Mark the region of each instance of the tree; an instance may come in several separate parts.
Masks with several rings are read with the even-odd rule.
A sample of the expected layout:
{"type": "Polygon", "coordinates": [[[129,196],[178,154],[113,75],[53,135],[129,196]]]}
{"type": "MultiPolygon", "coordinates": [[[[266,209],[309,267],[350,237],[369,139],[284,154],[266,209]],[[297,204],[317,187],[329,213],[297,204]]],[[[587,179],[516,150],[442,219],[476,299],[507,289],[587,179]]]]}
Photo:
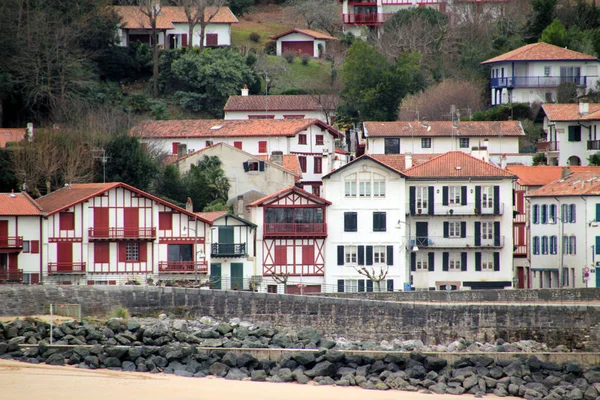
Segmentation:
{"type": "Polygon", "coordinates": [[[545,28],[541,35],[540,42],[544,42],[561,47],[566,47],[566,31],[565,27],[559,19],[554,19],[552,23],[545,28]]]}
{"type": "Polygon", "coordinates": [[[282,273],[284,272],[278,273],[272,272],[271,276],[274,282],[278,284],[282,284],[284,289],[284,294],[287,294],[287,283],[289,279],[290,275],[288,272],[282,273]]]}
{"type": "Polygon", "coordinates": [[[543,165],[547,165],[547,159],[546,155],[542,153],[538,153],[532,157],[532,165],[535,166],[543,165]]]}
{"type": "Polygon", "coordinates": [[[558,0],[533,0],[532,3],[533,12],[529,16],[528,20],[525,26],[523,37],[527,43],[534,43],[538,41],[546,27],[551,24],[555,16],[555,13],[558,0]]]}
{"type": "Polygon", "coordinates": [[[183,180],[186,192],[192,199],[194,206],[194,211],[201,211],[208,205],[216,201],[227,202],[230,185],[225,173],[222,168],[222,161],[216,156],[204,156],[196,165],[192,165],[189,171],[184,175],[183,180]]]}
{"type": "Polygon", "coordinates": [[[20,189],[18,181],[12,164],[10,154],[11,148],[10,146],[6,149],[0,149],[0,193],[7,193],[13,190],[17,191],[20,189]]]}
{"type": "Polygon", "coordinates": [[[229,7],[235,15],[240,16],[241,16],[247,12],[249,8],[255,4],[255,0],[230,0],[229,3],[229,7]]]}
{"type": "Polygon", "coordinates": [[[342,28],[338,7],[334,1],[310,0],[292,0],[288,2],[289,6],[288,12],[292,14],[297,18],[298,16],[304,19],[305,22],[308,29],[315,29],[325,31],[331,35],[334,35],[340,32],[342,28]]]}
{"type": "Polygon", "coordinates": [[[197,24],[200,28],[199,37],[199,46],[200,50],[204,49],[204,42],[206,26],[212,21],[219,11],[220,7],[224,6],[228,2],[225,0],[176,0],[177,4],[183,7],[188,23],[189,29],[188,33],[189,37],[188,47],[191,49],[193,46],[193,41],[194,29],[197,24]]]}
{"type": "MultiPolygon", "coordinates": [[[[141,144],[138,138],[130,136],[126,134],[120,134],[110,139],[103,147],[110,158],[106,165],[106,178],[107,182],[123,182],[142,190],[147,191],[150,187],[155,175],[158,171],[157,162],[141,144]]],[[[96,176],[96,181],[102,181],[101,173],[96,176]]]]}
{"type": "Polygon", "coordinates": [[[344,103],[339,109],[341,116],[346,119],[357,121],[366,121],[371,120],[390,121],[396,119],[398,107],[401,100],[405,95],[421,88],[423,84],[419,71],[419,55],[414,53],[401,53],[395,62],[391,62],[378,52],[376,48],[360,40],[354,42],[350,48],[341,70],[343,87],[342,96],[344,103]]]}
{"type": "Polygon", "coordinates": [[[381,292],[381,282],[385,280],[387,276],[389,271],[389,267],[387,266],[378,267],[377,269],[374,267],[369,268],[362,266],[364,267],[353,267],[359,274],[376,283],[378,292],[381,292]]]}
{"type": "Polygon", "coordinates": [[[226,48],[218,49],[205,49],[202,53],[191,52],[186,54],[172,63],[172,72],[178,86],[182,89],[175,93],[180,105],[194,111],[205,110],[215,115],[221,115],[224,106],[229,96],[237,94],[244,85],[252,86],[257,79],[251,68],[246,64],[246,58],[234,50],[226,48]]]}
{"type": "Polygon", "coordinates": [[[168,201],[181,207],[185,207],[185,202],[187,195],[185,184],[177,166],[171,164],[166,166],[161,173],[155,184],[155,191],[158,196],[168,201]]]}
{"type": "MultiPolygon", "coordinates": [[[[158,97],[159,93],[158,89],[159,69],[159,53],[158,42],[157,21],[161,11],[160,2],[159,0],[138,0],[139,9],[147,21],[151,28],[152,51],[153,55],[153,97],[158,97]]],[[[142,26],[145,25],[144,21],[140,21],[142,26]]]]}
{"type": "Polygon", "coordinates": [[[597,154],[590,155],[588,158],[588,165],[591,166],[600,166],[600,153],[595,153],[597,154]]]}

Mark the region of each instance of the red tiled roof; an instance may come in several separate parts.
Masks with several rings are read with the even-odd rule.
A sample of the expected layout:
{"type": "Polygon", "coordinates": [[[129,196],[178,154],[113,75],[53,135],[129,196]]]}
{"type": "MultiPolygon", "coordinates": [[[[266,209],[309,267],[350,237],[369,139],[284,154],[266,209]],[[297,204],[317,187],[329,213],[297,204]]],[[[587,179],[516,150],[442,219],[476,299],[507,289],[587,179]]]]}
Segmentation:
{"type": "Polygon", "coordinates": [[[337,39],[325,33],[314,30],[308,29],[299,29],[297,28],[292,30],[285,32],[275,36],[272,36],[271,39],[275,40],[293,33],[297,33],[305,35],[313,38],[319,40],[337,40],[337,39]]]}
{"type": "Polygon", "coordinates": [[[250,95],[248,96],[230,96],[224,108],[224,112],[241,111],[260,111],[264,113],[267,108],[270,111],[288,111],[292,112],[299,111],[321,111],[327,107],[335,108],[333,105],[337,104],[337,96],[332,96],[332,99],[325,99],[320,102],[314,96],[308,95],[269,95],[268,97],[257,95],[250,95]]]}
{"type": "Polygon", "coordinates": [[[589,103],[589,112],[583,115],[579,113],[579,104],[541,104],[544,112],[550,121],[566,121],[589,120],[600,120],[600,104],[589,103]]]}
{"type": "Polygon", "coordinates": [[[26,132],[26,128],[0,128],[0,148],[5,148],[7,143],[12,142],[19,142],[24,140],[26,132]]]}
{"type": "Polygon", "coordinates": [[[21,193],[0,193],[0,215],[5,216],[39,216],[43,214],[41,209],[35,201],[27,193],[23,192],[21,193]]]}
{"type": "MultiPolygon", "coordinates": [[[[143,14],[139,6],[113,6],[114,11],[121,17],[121,26],[125,29],[142,29],[146,30],[151,29],[147,16],[143,14]]],[[[163,6],[157,19],[157,29],[162,30],[174,29],[174,23],[189,23],[183,7],[163,6]]],[[[222,7],[215,11],[215,7],[208,7],[205,12],[205,21],[212,15],[214,15],[209,23],[221,23],[230,24],[239,22],[228,7],[222,7]]]]}
{"type": "Polygon", "coordinates": [[[260,199],[248,204],[249,207],[260,206],[270,201],[273,201],[277,199],[285,196],[291,192],[294,192],[306,197],[315,202],[322,204],[329,205],[332,203],[325,199],[315,195],[295,186],[290,186],[285,188],[284,188],[277,191],[260,199]]]}
{"type": "Polygon", "coordinates": [[[490,163],[486,162],[460,151],[452,151],[433,158],[429,161],[406,170],[403,172],[410,178],[507,178],[513,178],[514,175],[490,163]]]}
{"type": "Polygon", "coordinates": [[[579,60],[586,60],[599,61],[596,57],[591,56],[578,52],[557,46],[541,42],[529,44],[508,52],[496,57],[489,59],[481,63],[482,65],[500,62],[517,61],[556,61],[579,60]]]}
{"type": "Polygon", "coordinates": [[[206,220],[213,222],[218,219],[224,215],[228,214],[228,212],[226,211],[217,211],[215,212],[200,212],[194,213],[198,216],[206,220]]]}
{"type": "Polygon", "coordinates": [[[278,120],[256,119],[254,120],[184,120],[150,121],[142,122],[130,130],[131,134],[146,138],[212,138],[235,137],[269,137],[284,136],[291,137],[307,129],[312,125],[316,125],[326,130],[336,137],[342,137],[342,134],[332,127],[317,119],[288,119],[278,120]]]}
{"type": "Polygon", "coordinates": [[[297,155],[283,155],[283,167],[291,171],[300,177],[302,177],[302,172],[299,161],[297,155]]]}
{"type": "MultiPolygon", "coordinates": [[[[406,154],[371,154],[370,157],[377,160],[386,165],[398,171],[402,172],[406,170],[406,154]]],[[[435,157],[439,156],[441,154],[414,154],[412,157],[412,166],[420,165],[426,162],[435,157]]]]}
{"type": "Polygon", "coordinates": [[[527,195],[528,197],[555,196],[569,196],[592,195],[600,195],[600,170],[598,171],[591,171],[575,172],[563,179],[561,178],[545,185],[538,189],[527,195]]]}
{"type": "Polygon", "coordinates": [[[517,182],[518,183],[523,186],[542,186],[550,183],[553,181],[560,179],[563,169],[568,168],[573,172],[594,172],[600,175],[600,167],[592,166],[572,166],[568,167],[556,166],[534,166],[512,165],[508,165],[506,169],[518,177],[517,182]]]}
{"type": "Polygon", "coordinates": [[[379,122],[369,121],[364,123],[364,127],[368,137],[432,137],[455,136],[458,134],[464,137],[472,137],[477,136],[482,137],[505,136],[524,136],[524,131],[519,121],[462,121],[458,123],[458,129],[453,128],[452,121],[428,121],[427,123],[402,121],[386,122],[379,122]]]}
{"type": "Polygon", "coordinates": [[[346,155],[350,155],[350,152],[347,151],[341,148],[337,147],[335,149],[335,153],[338,154],[346,155]]]}
{"type": "MultiPolygon", "coordinates": [[[[115,182],[111,183],[98,183],[76,184],[69,185],[42,197],[38,198],[37,202],[42,210],[49,216],[80,203],[114,188],[121,187],[153,200],[168,207],[178,211],[189,216],[196,217],[195,214],[153,195],[121,182],[115,182]]],[[[212,226],[212,222],[202,219],[200,220],[212,226]]]]}

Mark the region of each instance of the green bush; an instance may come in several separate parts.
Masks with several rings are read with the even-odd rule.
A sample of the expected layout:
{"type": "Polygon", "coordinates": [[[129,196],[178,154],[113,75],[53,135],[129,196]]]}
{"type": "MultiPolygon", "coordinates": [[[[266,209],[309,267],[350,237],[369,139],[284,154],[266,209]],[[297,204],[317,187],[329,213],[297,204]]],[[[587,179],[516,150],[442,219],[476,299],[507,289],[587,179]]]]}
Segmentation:
{"type": "Polygon", "coordinates": [[[253,32],[249,34],[249,39],[254,42],[258,43],[260,39],[260,34],[256,32],[253,32]]]}
{"type": "Polygon", "coordinates": [[[307,66],[312,58],[310,55],[306,54],[302,54],[300,58],[301,58],[301,61],[302,65],[307,66]]]}
{"type": "Polygon", "coordinates": [[[126,101],[126,106],[129,111],[136,113],[142,113],[150,110],[150,100],[145,94],[134,93],[127,96],[126,101]]]}
{"type": "Polygon", "coordinates": [[[265,46],[264,50],[265,54],[270,55],[275,55],[276,53],[276,41],[271,40],[266,43],[265,46]]]}
{"type": "Polygon", "coordinates": [[[471,119],[474,121],[494,121],[517,120],[532,119],[532,111],[529,103],[513,103],[512,105],[504,104],[495,106],[487,110],[474,113],[471,119]]]}
{"type": "Polygon", "coordinates": [[[131,317],[129,312],[128,309],[120,305],[113,309],[110,316],[114,318],[121,318],[126,320],[130,318],[131,317]]]}
{"type": "Polygon", "coordinates": [[[292,51],[287,51],[283,53],[282,56],[287,62],[291,64],[294,60],[296,57],[296,53],[292,51]]]}

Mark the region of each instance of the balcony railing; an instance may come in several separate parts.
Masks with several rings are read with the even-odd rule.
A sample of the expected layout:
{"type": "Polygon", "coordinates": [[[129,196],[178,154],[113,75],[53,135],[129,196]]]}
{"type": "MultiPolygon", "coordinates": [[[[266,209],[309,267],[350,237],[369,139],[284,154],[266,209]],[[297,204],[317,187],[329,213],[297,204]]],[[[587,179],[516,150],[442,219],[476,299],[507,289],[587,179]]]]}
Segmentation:
{"type": "Polygon", "coordinates": [[[159,273],[175,273],[192,274],[196,272],[195,265],[196,263],[197,272],[201,274],[206,274],[208,271],[208,267],[206,261],[193,263],[195,261],[160,261],[159,264],[159,273]]]}
{"type": "Polygon", "coordinates": [[[211,257],[241,257],[246,255],[246,244],[244,243],[239,244],[221,243],[213,243],[211,246],[211,257]]]}
{"type": "Polygon", "coordinates": [[[52,263],[48,263],[48,272],[50,275],[63,274],[86,274],[86,262],[54,262],[52,263]]]}
{"type": "Polygon", "coordinates": [[[527,215],[523,213],[517,213],[519,214],[514,214],[513,219],[513,223],[526,223],[527,221],[527,215]]]}
{"type": "Polygon", "coordinates": [[[587,143],[587,150],[600,150],[600,140],[588,140],[587,143]]]}
{"type": "Polygon", "coordinates": [[[514,255],[525,256],[527,255],[527,246],[525,245],[515,245],[514,255]]]}
{"type": "Polygon", "coordinates": [[[572,83],[578,86],[586,86],[587,77],[583,76],[517,76],[513,77],[491,78],[491,87],[496,88],[532,87],[557,87],[563,83],[572,83]]]}
{"type": "Polygon", "coordinates": [[[369,25],[380,25],[388,21],[395,13],[352,13],[350,14],[343,14],[343,24],[369,25]]]}
{"type": "MultiPolygon", "coordinates": [[[[434,203],[434,208],[433,215],[438,216],[446,216],[459,215],[463,216],[468,215],[503,215],[504,209],[504,204],[500,202],[499,208],[495,214],[493,207],[485,207],[477,208],[475,203],[468,203],[465,205],[457,205],[451,204],[445,205],[442,203],[434,203]]],[[[428,203],[421,203],[422,207],[418,207],[419,203],[410,214],[416,216],[426,216],[430,215],[429,212],[428,203]]],[[[406,204],[406,209],[411,210],[410,204],[406,204]]]]}
{"type": "Polygon", "coordinates": [[[475,243],[475,236],[467,236],[463,238],[451,238],[434,236],[421,237],[417,236],[411,238],[410,243],[411,246],[416,246],[420,248],[500,248],[504,246],[504,236],[499,236],[492,239],[480,239],[477,245],[475,243]]]}
{"type": "Polygon", "coordinates": [[[156,228],[89,228],[88,235],[90,240],[152,240],[156,238],[156,228]]]}
{"type": "Polygon", "coordinates": [[[265,264],[263,267],[263,276],[281,275],[298,276],[324,276],[324,264],[298,265],[286,265],[265,264]]]}
{"type": "Polygon", "coordinates": [[[0,236],[0,249],[22,249],[23,247],[23,237],[21,236],[5,237],[7,236],[0,236]]]}
{"type": "Polygon", "coordinates": [[[23,280],[23,271],[20,269],[0,269],[0,282],[22,282],[23,280]]]}
{"type": "Polygon", "coordinates": [[[264,223],[264,236],[270,236],[283,237],[287,236],[302,237],[327,237],[327,223],[264,223]]]}
{"type": "Polygon", "coordinates": [[[537,148],[538,152],[540,152],[559,151],[559,142],[557,141],[542,141],[536,143],[537,148]]]}

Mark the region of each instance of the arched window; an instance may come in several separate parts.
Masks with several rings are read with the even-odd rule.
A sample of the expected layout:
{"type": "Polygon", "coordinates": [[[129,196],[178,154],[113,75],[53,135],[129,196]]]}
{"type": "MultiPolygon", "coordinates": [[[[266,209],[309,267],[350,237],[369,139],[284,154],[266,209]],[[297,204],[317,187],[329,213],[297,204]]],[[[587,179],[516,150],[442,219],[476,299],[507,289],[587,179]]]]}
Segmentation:
{"type": "Polygon", "coordinates": [[[546,224],[548,219],[548,205],[544,204],[541,207],[541,213],[540,217],[541,221],[542,224],[546,224]]]}
{"type": "Polygon", "coordinates": [[[541,253],[544,254],[548,254],[548,244],[549,246],[548,240],[548,236],[542,236],[541,241],[541,253]]]}
{"type": "Polygon", "coordinates": [[[535,204],[532,208],[532,218],[533,224],[538,224],[539,222],[539,205],[535,204]]]}
{"type": "Polygon", "coordinates": [[[535,255],[539,255],[540,253],[540,239],[538,236],[534,236],[533,239],[533,254],[535,255]]]}
{"type": "Polygon", "coordinates": [[[557,236],[551,236],[550,239],[550,254],[557,254],[557,236]]]}

